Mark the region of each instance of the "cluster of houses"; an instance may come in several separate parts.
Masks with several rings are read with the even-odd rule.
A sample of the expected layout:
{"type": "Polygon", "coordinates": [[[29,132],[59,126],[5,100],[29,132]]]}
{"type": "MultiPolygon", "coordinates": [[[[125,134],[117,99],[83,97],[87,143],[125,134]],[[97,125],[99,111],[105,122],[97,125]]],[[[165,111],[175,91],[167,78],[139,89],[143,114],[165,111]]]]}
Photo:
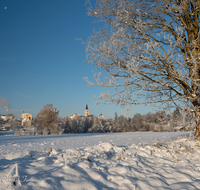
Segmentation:
{"type": "MultiPolygon", "coordinates": [[[[18,123],[21,127],[28,127],[32,125],[32,120],[33,118],[31,113],[25,113],[23,112],[19,119],[15,119],[13,115],[12,114],[4,115],[0,115],[0,130],[2,131],[6,131],[10,130],[10,129],[12,125],[12,121],[14,121],[18,123]]],[[[85,118],[91,119],[95,116],[94,115],[90,115],[89,112],[88,106],[86,103],[85,113],[84,111],[84,116],[81,115],[76,113],[76,114],[70,116],[69,118],[70,120],[83,119],[87,119],[85,118]]],[[[101,113],[98,118],[102,119],[106,119],[101,113]]]]}
{"type": "MultiPolygon", "coordinates": [[[[84,116],[76,113],[70,116],[69,119],[74,120],[79,119],[83,119],[87,118],[90,119],[94,118],[94,115],[90,115],[89,112],[88,106],[86,103],[85,113],[84,111],[84,116]]],[[[101,119],[107,119],[101,114],[97,117],[101,119]]]]}
{"type": "Polygon", "coordinates": [[[17,124],[23,127],[24,126],[31,126],[32,122],[32,114],[30,113],[25,113],[23,112],[21,116],[21,119],[16,119],[12,114],[4,115],[0,115],[0,130],[3,131],[8,131],[10,130],[12,125],[13,125],[13,121],[15,125],[17,124]]]}
{"type": "MultiPolygon", "coordinates": [[[[31,113],[25,113],[23,112],[20,118],[21,119],[16,119],[12,114],[4,115],[0,115],[0,131],[8,131],[12,128],[10,127],[16,125],[21,127],[22,129],[26,130],[26,127],[30,127],[32,124],[32,122],[33,118],[31,113]]],[[[85,120],[87,117],[89,120],[94,118],[94,115],[90,115],[89,112],[88,106],[86,103],[86,107],[84,112],[84,116],[76,113],[77,114],[74,114],[69,117],[63,118],[65,119],[67,118],[71,120],[85,120]]],[[[174,130],[175,131],[185,131],[187,127],[187,126],[192,125],[187,123],[186,125],[180,125],[175,127],[174,130]]],[[[106,119],[101,113],[98,117],[99,119],[103,119],[106,120],[106,119]]]]}
{"type": "Polygon", "coordinates": [[[15,117],[11,114],[7,115],[0,115],[0,120],[1,118],[0,123],[0,130],[5,131],[10,130],[10,125],[8,123],[9,120],[13,120],[14,118],[15,117]]]}

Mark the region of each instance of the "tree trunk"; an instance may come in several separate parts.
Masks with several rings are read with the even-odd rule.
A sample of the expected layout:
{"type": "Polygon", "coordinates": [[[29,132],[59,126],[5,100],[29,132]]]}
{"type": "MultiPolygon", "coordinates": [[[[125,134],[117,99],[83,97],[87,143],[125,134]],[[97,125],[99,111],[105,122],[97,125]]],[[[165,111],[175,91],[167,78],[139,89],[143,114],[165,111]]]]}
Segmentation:
{"type": "Polygon", "coordinates": [[[193,91],[193,92],[198,98],[193,101],[192,102],[193,105],[195,109],[195,114],[196,126],[195,137],[199,137],[200,135],[200,106],[199,91],[200,81],[199,83],[200,77],[200,62],[198,56],[200,52],[200,48],[197,48],[193,50],[193,58],[197,61],[194,61],[193,66],[191,71],[190,69],[190,75],[193,75],[192,79],[193,79],[194,82],[191,83],[193,91]],[[194,76],[193,74],[191,73],[194,73],[194,76]]]}
{"type": "Polygon", "coordinates": [[[199,111],[195,114],[196,126],[196,130],[194,135],[196,138],[200,136],[200,112],[199,111]]]}
{"type": "Polygon", "coordinates": [[[200,126],[199,124],[196,128],[195,134],[194,135],[195,137],[199,137],[200,135],[200,126]]]}

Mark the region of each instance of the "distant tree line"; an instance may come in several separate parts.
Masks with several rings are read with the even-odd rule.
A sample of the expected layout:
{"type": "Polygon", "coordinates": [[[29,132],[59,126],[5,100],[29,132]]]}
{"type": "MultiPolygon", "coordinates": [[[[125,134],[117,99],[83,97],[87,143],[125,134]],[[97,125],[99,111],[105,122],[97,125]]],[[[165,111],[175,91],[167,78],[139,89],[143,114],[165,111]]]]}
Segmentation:
{"type": "MultiPolygon", "coordinates": [[[[193,130],[193,125],[189,122],[193,116],[182,112],[177,108],[170,114],[168,114],[164,111],[159,111],[155,113],[149,113],[142,115],[138,113],[132,117],[125,117],[124,115],[118,116],[117,111],[113,119],[107,119],[100,117],[79,117],[75,119],[70,119],[69,117],[61,118],[59,116],[59,111],[56,107],[55,109],[52,104],[46,104],[40,111],[35,118],[33,118],[31,127],[22,128],[19,123],[16,119],[6,121],[10,125],[16,130],[15,135],[46,135],[51,134],[74,133],[100,133],[123,132],[143,132],[147,131],[158,132],[169,132],[174,131],[176,126],[186,126],[187,130],[193,130]]],[[[4,123],[1,119],[0,124],[4,123]]]]}
{"type": "Polygon", "coordinates": [[[72,120],[68,118],[62,119],[60,121],[60,125],[63,130],[63,133],[97,133],[120,132],[137,132],[135,131],[142,132],[148,131],[157,132],[169,132],[174,131],[176,126],[185,126],[187,125],[188,130],[192,130],[193,126],[190,122],[189,124],[190,119],[193,115],[185,115],[185,113],[181,113],[179,109],[177,108],[178,109],[174,110],[172,114],[167,114],[163,111],[161,111],[154,113],[150,113],[150,112],[144,115],[138,114],[140,113],[135,114],[132,118],[130,117],[128,118],[122,115],[118,116],[116,112],[115,115],[114,119],[104,119],[96,117],[92,118],[78,119],[72,120]]]}

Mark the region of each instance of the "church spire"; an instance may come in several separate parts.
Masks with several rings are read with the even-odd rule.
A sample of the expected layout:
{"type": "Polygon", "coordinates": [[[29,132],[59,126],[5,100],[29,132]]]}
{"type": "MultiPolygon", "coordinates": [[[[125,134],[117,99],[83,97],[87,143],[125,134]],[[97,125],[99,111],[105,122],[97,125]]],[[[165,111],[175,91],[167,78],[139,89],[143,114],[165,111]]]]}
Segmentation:
{"type": "Polygon", "coordinates": [[[89,116],[89,112],[88,105],[86,103],[85,116],[86,117],[88,117],[89,116]]]}

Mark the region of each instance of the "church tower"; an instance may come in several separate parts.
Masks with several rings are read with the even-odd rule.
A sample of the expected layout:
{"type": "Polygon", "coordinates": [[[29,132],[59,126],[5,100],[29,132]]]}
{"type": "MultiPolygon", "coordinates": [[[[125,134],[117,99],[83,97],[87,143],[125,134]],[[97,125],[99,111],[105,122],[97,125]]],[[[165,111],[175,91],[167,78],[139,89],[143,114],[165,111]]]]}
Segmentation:
{"type": "Polygon", "coordinates": [[[89,116],[89,112],[88,105],[86,103],[85,116],[85,117],[89,116]]]}

